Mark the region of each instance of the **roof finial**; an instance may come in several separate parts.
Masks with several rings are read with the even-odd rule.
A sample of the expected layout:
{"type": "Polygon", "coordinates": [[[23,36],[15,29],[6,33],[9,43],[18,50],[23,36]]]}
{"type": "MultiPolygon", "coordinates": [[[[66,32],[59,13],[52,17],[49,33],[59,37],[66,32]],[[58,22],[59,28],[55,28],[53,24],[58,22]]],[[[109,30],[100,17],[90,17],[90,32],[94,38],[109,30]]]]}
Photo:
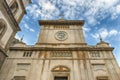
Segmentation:
{"type": "Polygon", "coordinates": [[[22,43],[24,36],[23,34],[20,40],[22,43]]]}
{"type": "Polygon", "coordinates": [[[59,17],[60,21],[62,19],[63,20],[64,19],[64,15],[61,13],[60,12],[59,17]]]}
{"type": "Polygon", "coordinates": [[[64,15],[63,14],[59,14],[59,17],[63,18],[64,15]]]}
{"type": "Polygon", "coordinates": [[[102,42],[103,41],[101,35],[99,33],[100,42],[102,42]]]}

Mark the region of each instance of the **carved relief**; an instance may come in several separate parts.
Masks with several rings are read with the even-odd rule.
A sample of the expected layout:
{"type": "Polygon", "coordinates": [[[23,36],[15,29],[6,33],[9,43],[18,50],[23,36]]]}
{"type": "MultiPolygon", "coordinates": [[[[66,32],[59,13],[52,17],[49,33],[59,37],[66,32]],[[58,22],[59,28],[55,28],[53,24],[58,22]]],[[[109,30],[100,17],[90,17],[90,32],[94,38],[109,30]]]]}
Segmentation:
{"type": "Polygon", "coordinates": [[[91,57],[100,57],[100,55],[99,51],[91,51],[90,54],[91,57]]]}
{"type": "Polygon", "coordinates": [[[105,64],[93,64],[93,69],[94,71],[101,70],[106,71],[105,64]]]}
{"type": "Polygon", "coordinates": [[[64,25],[60,25],[58,26],[54,26],[54,29],[69,29],[69,26],[64,25]]]}
{"type": "Polygon", "coordinates": [[[58,66],[54,68],[53,67],[52,72],[69,72],[70,71],[69,68],[68,68],[64,66],[58,66]]]}
{"type": "Polygon", "coordinates": [[[72,57],[72,53],[69,51],[53,51],[50,53],[51,57],[72,57]]]}
{"type": "Polygon", "coordinates": [[[53,74],[53,79],[51,80],[70,80],[70,69],[68,67],[60,65],[61,66],[58,66],[54,68],[51,70],[53,74]]]}

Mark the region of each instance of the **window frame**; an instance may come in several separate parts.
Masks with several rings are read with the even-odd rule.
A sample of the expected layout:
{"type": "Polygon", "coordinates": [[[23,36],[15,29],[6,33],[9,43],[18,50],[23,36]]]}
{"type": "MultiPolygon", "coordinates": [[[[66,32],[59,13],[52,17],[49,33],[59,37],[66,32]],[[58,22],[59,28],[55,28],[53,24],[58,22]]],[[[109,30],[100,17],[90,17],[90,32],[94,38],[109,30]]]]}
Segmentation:
{"type": "Polygon", "coordinates": [[[97,75],[96,80],[109,80],[108,76],[98,76],[97,75]]]}
{"type": "Polygon", "coordinates": [[[0,24],[1,22],[0,27],[4,27],[0,29],[3,29],[1,30],[0,31],[0,40],[1,40],[7,29],[6,23],[4,19],[0,18],[0,24]],[[1,24],[2,24],[2,25],[1,26],[1,24]]]}
{"type": "Polygon", "coordinates": [[[11,11],[13,14],[13,15],[17,15],[16,14],[19,8],[19,6],[17,2],[17,1],[14,0],[9,6],[11,11]]]}

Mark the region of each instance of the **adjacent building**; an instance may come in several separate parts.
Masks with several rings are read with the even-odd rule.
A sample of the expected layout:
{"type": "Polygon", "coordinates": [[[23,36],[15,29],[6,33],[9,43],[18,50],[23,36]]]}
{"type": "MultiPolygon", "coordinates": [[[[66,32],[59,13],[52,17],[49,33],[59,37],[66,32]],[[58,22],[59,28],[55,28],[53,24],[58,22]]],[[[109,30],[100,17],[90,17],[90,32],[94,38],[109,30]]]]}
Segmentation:
{"type": "Polygon", "coordinates": [[[20,31],[19,25],[18,24],[21,20],[24,14],[26,13],[25,10],[26,5],[30,3],[32,1],[28,0],[0,0],[0,69],[5,59],[8,55],[6,54],[9,48],[9,46],[11,43],[15,35],[18,31],[20,31]]]}

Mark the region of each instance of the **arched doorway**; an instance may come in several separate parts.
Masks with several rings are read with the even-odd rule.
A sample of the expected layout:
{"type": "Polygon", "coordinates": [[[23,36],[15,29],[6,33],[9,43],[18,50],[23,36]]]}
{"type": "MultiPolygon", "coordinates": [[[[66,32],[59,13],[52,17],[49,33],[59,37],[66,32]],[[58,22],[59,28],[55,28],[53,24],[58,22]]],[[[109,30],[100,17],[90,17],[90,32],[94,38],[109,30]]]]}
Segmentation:
{"type": "Polygon", "coordinates": [[[70,69],[68,67],[64,66],[58,66],[52,69],[53,76],[53,80],[70,80],[70,69]]]}

